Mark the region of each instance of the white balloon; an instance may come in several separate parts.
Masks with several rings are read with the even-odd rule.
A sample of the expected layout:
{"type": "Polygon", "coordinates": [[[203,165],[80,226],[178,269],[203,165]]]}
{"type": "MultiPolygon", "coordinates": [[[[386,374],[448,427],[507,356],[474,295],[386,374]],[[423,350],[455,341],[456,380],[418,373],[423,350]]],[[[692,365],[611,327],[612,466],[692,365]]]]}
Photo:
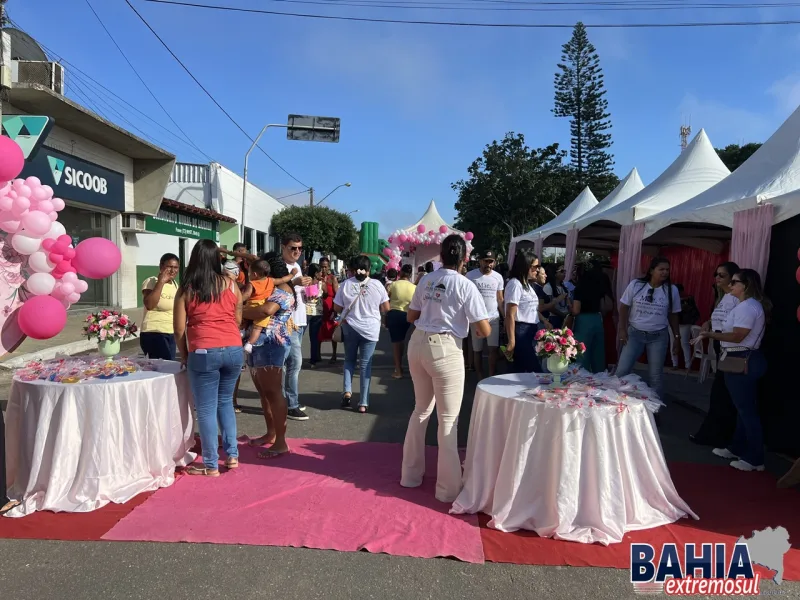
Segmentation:
{"type": "Polygon", "coordinates": [[[54,277],[48,273],[34,273],[26,280],[26,289],[32,294],[37,296],[50,294],[53,291],[56,281],[54,277]]]}
{"type": "Polygon", "coordinates": [[[39,250],[40,249],[42,240],[38,238],[31,237],[22,233],[15,233],[11,240],[12,247],[19,253],[23,255],[30,255],[39,250]]]}
{"type": "Polygon", "coordinates": [[[54,269],[55,265],[51,263],[47,260],[47,254],[45,251],[39,250],[30,255],[28,262],[28,266],[34,271],[38,273],[49,273],[54,269]]]}
{"type": "Polygon", "coordinates": [[[50,231],[44,236],[44,239],[56,239],[60,236],[66,234],[66,231],[63,225],[57,221],[52,223],[50,231]]]}

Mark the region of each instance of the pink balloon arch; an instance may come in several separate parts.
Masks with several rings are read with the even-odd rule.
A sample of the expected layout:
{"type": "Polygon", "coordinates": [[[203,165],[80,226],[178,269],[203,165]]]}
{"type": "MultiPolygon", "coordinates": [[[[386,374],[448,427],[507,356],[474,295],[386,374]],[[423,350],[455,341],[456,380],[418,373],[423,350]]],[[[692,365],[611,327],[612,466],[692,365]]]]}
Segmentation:
{"type": "Polygon", "coordinates": [[[13,351],[27,336],[37,339],[49,339],[61,332],[66,324],[67,310],[88,288],[87,282],[78,278],[78,274],[90,279],[103,279],[115,273],[121,264],[121,253],[115,244],[103,238],[89,238],[74,247],[62,224],[58,222],[58,213],[65,208],[65,201],[53,196],[53,189],[35,177],[16,178],[24,167],[24,156],[20,147],[8,137],[0,136],[0,252],[0,293],[4,301],[0,316],[0,355],[13,351]]]}
{"type": "Polygon", "coordinates": [[[420,247],[440,245],[447,236],[453,234],[461,235],[465,239],[467,247],[467,256],[471,255],[473,251],[472,241],[474,237],[472,232],[463,233],[444,225],[439,226],[437,230],[428,230],[425,225],[421,224],[413,228],[395,231],[388,239],[389,245],[383,250],[389,261],[386,268],[399,269],[402,263],[402,257],[405,252],[413,253],[420,247]]]}

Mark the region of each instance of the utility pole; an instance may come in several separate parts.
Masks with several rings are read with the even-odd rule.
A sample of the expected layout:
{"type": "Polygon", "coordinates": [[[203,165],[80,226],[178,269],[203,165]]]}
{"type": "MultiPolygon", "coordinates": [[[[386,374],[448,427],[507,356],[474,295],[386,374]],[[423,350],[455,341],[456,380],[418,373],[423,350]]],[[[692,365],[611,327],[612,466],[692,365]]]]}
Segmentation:
{"type": "Polygon", "coordinates": [[[313,187],[311,188],[309,188],[309,197],[310,207],[313,207],[314,205],[314,191],[313,187]]]}

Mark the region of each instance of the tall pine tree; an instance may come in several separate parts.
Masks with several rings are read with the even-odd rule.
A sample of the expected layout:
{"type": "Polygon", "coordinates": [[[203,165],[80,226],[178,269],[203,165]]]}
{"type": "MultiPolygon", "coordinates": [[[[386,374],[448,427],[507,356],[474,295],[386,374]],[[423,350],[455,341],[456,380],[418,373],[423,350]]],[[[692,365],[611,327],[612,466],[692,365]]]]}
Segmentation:
{"type": "Polygon", "coordinates": [[[555,78],[555,117],[570,117],[571,163],[581,186],[608,179],[614,164],[613,155],[608,151],[612,144],[610,131],[611,124],[602,71],[599,58],[595,48],[588,38],[585,26],[579,21],[574,28],[572,37],[562,48],[562,57],[555,78]]]}

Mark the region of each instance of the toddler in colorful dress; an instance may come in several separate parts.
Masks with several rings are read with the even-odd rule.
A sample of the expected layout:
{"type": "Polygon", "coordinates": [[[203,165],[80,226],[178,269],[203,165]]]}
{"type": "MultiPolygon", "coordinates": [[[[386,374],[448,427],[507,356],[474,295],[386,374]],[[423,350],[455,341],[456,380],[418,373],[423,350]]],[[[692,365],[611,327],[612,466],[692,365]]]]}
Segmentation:
{"type": "MultiPolygon", "coordinates": [[[[267,302],[278,284],[288,283],[299,274],[297,270],[282,278],[276,279],[269,277],[270,273],[269,263],[265,260],[258,260],[251,264],[249,270],[249,283],[245,289],[243,295],[247,307],[258,307],[267,302]]],[[[247,328],[247,341],[244,345],[244,351],[250,355],[263,330],[269,324],[271,317],[266,317],[259,320],[251,322],[247,328]]]]}

